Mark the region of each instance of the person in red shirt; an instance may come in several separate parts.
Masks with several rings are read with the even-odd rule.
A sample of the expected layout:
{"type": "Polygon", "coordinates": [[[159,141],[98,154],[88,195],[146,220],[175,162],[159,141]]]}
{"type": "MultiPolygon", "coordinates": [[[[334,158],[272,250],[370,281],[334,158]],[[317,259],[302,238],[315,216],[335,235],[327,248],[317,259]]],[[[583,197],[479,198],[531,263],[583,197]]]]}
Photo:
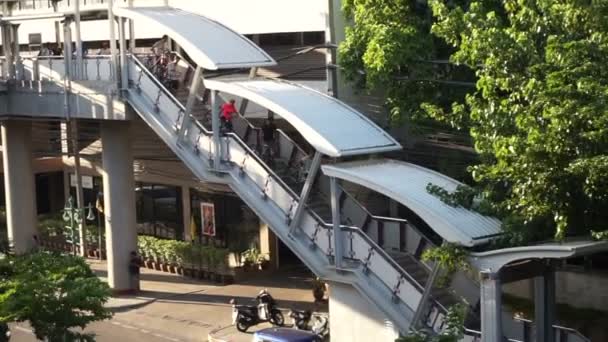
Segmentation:
{"type": "Polygon", "coordinates": [[[232,118],[237,112],[235,105],[235,100],[231,99],[229,102],[225,103],[221,106],[221,112],[220,117],[224,127],[225,131],[230,132],[232,131],[233,127],[231,122],[232,118]]]}

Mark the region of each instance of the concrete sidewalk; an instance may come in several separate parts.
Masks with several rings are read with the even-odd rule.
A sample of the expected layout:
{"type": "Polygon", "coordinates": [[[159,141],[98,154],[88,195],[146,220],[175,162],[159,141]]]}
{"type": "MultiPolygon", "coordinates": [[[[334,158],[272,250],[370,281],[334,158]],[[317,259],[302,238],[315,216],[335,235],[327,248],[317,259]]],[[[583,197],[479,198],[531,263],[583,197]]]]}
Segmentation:
{"type": "MultiPolygon", "coordinates": [[[[314,304],[311,289],[312,275],[301,269],[285,270],[251,279],[239,284],[225,285],[191,279],[183,276],[141,268],[140,286],[141,290],[138,294],[113,297],[106,305],[116,313],[112,321],[139,329],[169,336],[178,341],[199,341],[207,339],[219,341],[251,341],[253,332],[266,326],[250,327],[250,333],[239,333],[231,324],[231,308],[229,302],[232,298],[243,304],[252,304],[255,297],[261,289],[267,289],[277,301],[280,308],[287,310],[293,308],[320,311],[327,311],[327,305],[320,306],[314,304]]],[[[107,274],[105,261],[89,260],[90,266],[100,278],[105,279],[107,274]]],[[[290,318],[286,317],[286,323],[291,324],[290,318]]]]}

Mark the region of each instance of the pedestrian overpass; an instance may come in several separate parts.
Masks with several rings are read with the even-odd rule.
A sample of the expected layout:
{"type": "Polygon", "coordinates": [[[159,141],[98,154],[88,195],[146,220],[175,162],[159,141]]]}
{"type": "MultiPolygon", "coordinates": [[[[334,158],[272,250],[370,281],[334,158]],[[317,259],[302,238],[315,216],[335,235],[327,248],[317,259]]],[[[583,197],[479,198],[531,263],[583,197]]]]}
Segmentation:
{"type": "MultiPolygon", "coordinates": [[[[336,312],[341,314],[354,333],[343,340],[364,340],[372,335],[354,336],[356,329],[379,327],[384,323],[353,328],[350,319],[358,316],[356,307],[374,306],[361,314],[377,315],[379,321],[387,321],[402,335],[414,328],[440,332],[444,326],[447,307],[466,296],[473,305],[479,298],[478,281],[460,273],[458,283],[450,290],[434,289],[434,280],[440,271],[437,266],[421,260],[422,251],[437,245],[413,225],[373,216],[345,217],[341,181],[359,184],[393,199],[416,214],[444,241],[472,248],[482,245],[500,233],[500,222],[462,208],[451,207],[425,191],[430,182],[452,191],[459,183],[442,175],[415,165],[377,158],[373,155],[401,149],[399,143],[365,116],[337,99],[291,82],[256,77],[256,69],[275,64],[274,60],[248,39],[217,22],[189,12],[168,7],[124,7],[120,4],[107,13],[118,22],[118,46],[113,42],[113,56],[71,56],[69,45],[65,57],[36,58],[20,56],[16,35],[18,22],[39,17],[3,16],[3,45],[8,47],[1,65],[5,82],[1,97],[0,114],[8,120],[2,125],[3,151],[7,182],[9,225],[33,225],[28,210],[21,210],[29,198],[18,191],[31,192],[31,187],[19,174],[28,170],[27,130],[15,119],[34,118],[81,119],[102,120],[104,180],[110,284],[115,290],[129,287],[125,264],[136,245],[135,232],[123,227],[135,227],[134,213],[128,202],[133,202],[132,158],[129,151],[129,132],[125,122],[137,114],[182,161],[200,181],[227,184],[315,274],[335,285],[336,312]],[[248,135],[235,132],[221,135],[218,110],[221,98],[238,97],[243,112],[250,102],[266,108],[289,122],[314,149],[305,181],[301,187],[292,187],[271,167],[265,163],[248,135]],[[193,63],[191,76],[186,85],[190,94],[185,100],[176,98],[143,60],[129,51],[134,48],[132,29],[139,26],[154,25],[162,27],[193,63]],[[317,182],[321,171],[328,177],[332,218],[329,222],[306,203],[319,190],[317,182]],[[251,68],[250,78],[237,80],[205,79],[206,71],[235,68],[251,68]],[[396,250],[384,248],[377,233],[381,227],[394,227],[398,242],[396,250]],[[205,92],[210,92],[210,121],[196,114],[196,106],[205,96],[205,92]],[[370,160],[347,163],[340,162],[346,157],[370,160]],[[363,299],[346,294],[351,288],[363,299]]],[[[500,306],[491,306],[500,292],[482,292],[481,327],[501,326],[500,306]]],[[[12,231],[16,250],[26,250],[32,230],[12,231]]],[[[68,12],[52,17],[62,21],[68,42],[74,13],[68,12]]],[[[482,341],[498,341],[504,338],[500,328],[486,336],[482,341]]],[[[481,333],[470,330],[464,341],[480,341],[481,333]]]]}

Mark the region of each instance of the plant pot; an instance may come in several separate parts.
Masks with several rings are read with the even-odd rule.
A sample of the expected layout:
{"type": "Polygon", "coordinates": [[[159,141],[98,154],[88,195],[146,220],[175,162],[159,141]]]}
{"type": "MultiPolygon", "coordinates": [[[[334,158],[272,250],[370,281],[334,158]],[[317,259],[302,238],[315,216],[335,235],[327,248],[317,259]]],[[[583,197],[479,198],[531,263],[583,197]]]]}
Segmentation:
{"type": "Polygon", "coordinates": [[[164,272],[168,272],[169,271],[168,266],[167,264],[163,263],[161,263],[160,266],[161,266],[161,270],[164,272]]]}
{"type": "Polygon", "coordinates": [[[145,267],[149,269],[153,269],[154,267],[153,261],[152,261],[148,259],[147,258],[144,262],[145,267]]]}
{"type": "Polygon", "coordinates": [[[177,273],[176,266],[172,265],[169,265],[168,268],[169,272],[173,274],[176,274],[177,273]]]}
{"type": "Polygon", "coordinates": [[[161,264],[159,262],[155,261],[153,261],[153,266],[154,270],[161,271],[161,264]]]}
{"type": "Polygon", "coordinates": [[[179,267],[176,267],[177,274],[184,276],[185,274],[185,269],[181,266],[177,266],[179,267]]]}

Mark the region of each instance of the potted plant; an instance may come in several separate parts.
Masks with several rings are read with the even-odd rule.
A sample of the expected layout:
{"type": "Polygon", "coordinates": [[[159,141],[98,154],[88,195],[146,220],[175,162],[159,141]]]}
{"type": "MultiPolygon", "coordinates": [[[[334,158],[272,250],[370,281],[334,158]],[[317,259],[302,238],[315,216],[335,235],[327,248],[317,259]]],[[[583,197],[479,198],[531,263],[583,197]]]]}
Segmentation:
{"type": "Polygon", "coordinates": [[[255,248],[250,248],[242,253],[243,267],[245,271],[248,271],[252,269],[258,265],[259,261],[260,255],[259,251],[255,248]]]}

